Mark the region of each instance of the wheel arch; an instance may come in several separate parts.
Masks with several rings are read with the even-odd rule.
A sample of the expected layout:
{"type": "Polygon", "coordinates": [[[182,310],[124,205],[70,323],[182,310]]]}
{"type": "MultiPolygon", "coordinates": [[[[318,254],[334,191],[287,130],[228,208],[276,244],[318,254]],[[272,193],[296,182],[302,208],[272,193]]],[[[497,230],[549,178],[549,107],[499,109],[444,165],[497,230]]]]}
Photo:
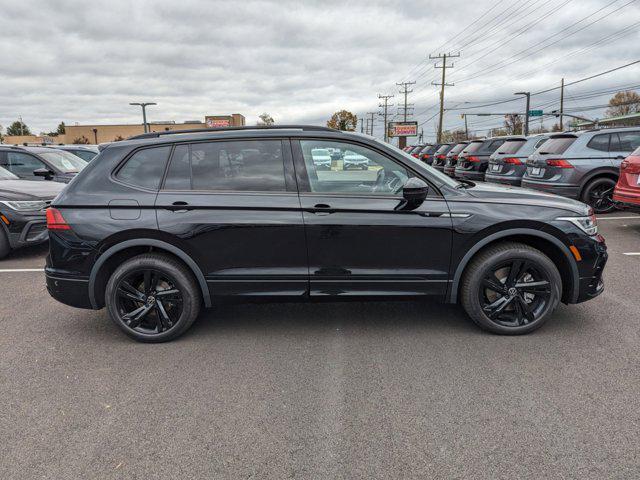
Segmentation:
{"type": "Polygon", "coordinates": [[[541,231],[528,228],[513,228],[491,234],[481,239],[468,250],[457,266],[446,298],[449,303],[457,303],[458,299],[461,280],[465,270],[472,258],[482,249],[494,244],[506,241],[515,241],[529,245],[539,249],[548,256],[554,260],[559,268],[563,284],[563,295],[562,300],[566,303],[573,303],[577,300],[579,284],[579,273],[575,260],[567,246],[560,240],[551,234],[541,231]]]}
{"type": "Polygon", "coordinates": [[[613,179],[615,181],[617,181],[619,177],[619,171],[612,167],[603,167],[590,172],[582,179],[580,186],[580,198],[584,192],[585,187],[593,180],[601,177],[613,179]]]}
{"type": "Polygon", "coordinates": [[[181,249],[171,244],[161,240],[150,238],[138,238],[124,241],[110,247],[100,256],[92,267],[89,279],[89,297],[91,305],[95,309],[100,309],[105,300],[99,296],[98,288],[103,284],[106,285],[105,274],[109,272],[106,268],[110,259],[117,255],[127,252],[131,252],[135,254],[147,252],[150,248],[156,251],[162,251],[170,254],[176,257],[186,265],[192,272],[200,288],[205,307],[211,307],[211,297],[205,277],[196,262],[186,253],[181,249]]]}

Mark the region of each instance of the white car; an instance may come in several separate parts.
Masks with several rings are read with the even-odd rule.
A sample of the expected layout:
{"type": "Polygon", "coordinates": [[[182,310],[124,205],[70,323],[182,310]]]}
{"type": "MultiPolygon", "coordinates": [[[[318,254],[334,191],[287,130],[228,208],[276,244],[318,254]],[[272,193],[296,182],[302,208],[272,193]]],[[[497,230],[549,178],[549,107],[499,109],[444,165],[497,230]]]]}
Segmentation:
{"type": "Polygon", "coordinates": [[[311,152],[313,162],[317,169],[325,169],[329,170],[331,166],[331,157],[330,152],[326,149],[312,149],[311,152]]]}
{"type": "Polygon", "coordinates": [[[343,157],[343,169],[345,170],[353,167],[365,170],[369,169],[369,159],[366,157],[351,151],[346,151],[343,157]]]}

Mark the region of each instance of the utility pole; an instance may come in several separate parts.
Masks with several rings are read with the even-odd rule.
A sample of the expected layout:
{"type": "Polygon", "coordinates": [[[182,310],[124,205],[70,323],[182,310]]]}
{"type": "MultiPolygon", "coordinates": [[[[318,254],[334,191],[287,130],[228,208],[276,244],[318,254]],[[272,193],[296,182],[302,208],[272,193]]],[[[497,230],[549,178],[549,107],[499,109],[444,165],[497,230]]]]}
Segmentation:
{"type": "Polygon", "coordinates": [[[20,128],[20,132],[21,136],[24,136],[24,124],[21,115],[19,116],[20,128]]]}
{"type": "Polygon", "coordinates": [[[561,81],[560,103],[560,110],[559,123],[560,131],[563,131],[563,123],[564,103],[564,78],[562,78],[561,81]]]}
{"type": "Polygon", "coordinates": [[[419,136],[418,143],[422,144],[421,143],[423,142],[424,135],[423,128],[421,128],[419,136]]]}
{"type": "Polygon", "coordinates": [[[453,68],[455,64],[447,65],[447,58],[453,58],[460,57],[460,53],[454,54],[444,54],[434,55],[436,56],[429,55],[429,59],[442,59],[442,65],[434,64],[434,68],[438,68],[442,69],[441,83],[432,82],[432,85],[441,87],[440,98],[440,106],[437,140],[440,144],[442,135],[444,108],[444,102],[445,86],[454,86],[454,84],[446,84],[446,72],[447,68],[453,68]]]}
{"type": "Polygon", "coordinates": [[[364,120],[361,116],[359,119],[360,125],[360,133],[364,133],[364,120]]]}
{"type": "Polygon", "coordinates": [[[395,97],[392,95],[382,95],[378,94],[379,99],[383,100],[384,104],[379,104],[379,107],[383,107],[383,112],[378,114],[383,116],[384,124],[384,141],[387,142],[388,140],[388,124],[387,120],[388,116],[388,107],[392,106],[394,105],[388,103],[389,99],[395,97]]]}
{"type": "MultiPolygon", "coordinates": [[[[417,82],[413,81],[414,82],[406,82],[396,83],[397,86],[401,86],[403,88],[398,92],[403,94],[404,98],[403,107],[398,107],[398,115],[402,114],[404,122],[407,122],[408,116],[413,104],[410,104],[407,102],[408,98],[408,94],[413,92],[413,90],[409,90],[408,87],[415,84],[417,82]]],[[[398,144],[399,148],[403,149],[406,145],[407,137],[398,137],[398,144]]]]}
{"type": "Polygon", "coordinates": [[[530,103],[530,99],[531,93],[529,92],[517,92],[513,94],[516,95],[521,95],[526,96],[526,111],[525,116],[524,135],[527,136],[529,135],[529,123],[530,103]]]}
{"type": "Polygon", "coordinates": [[[370,118],[367,119],[367,123],[368,127],[367,130],[367,134],[373,136],[374,124],[374,116],[375,116],[377,112],[367,112],[367,115],[370,115],[370,118]]]}
{"type": "Polygon", "coordinates": [[[461,115],[463,116],[465,125],[465,130],[466,140],[469,140],[469,135],[467,119],[467,115],[465,114],[461,115]]]}
{"type": "Polygon", "coordinates": [[[148,131],[148,126],[146,118],[146,107],[152,105],[157,105],[157,103],[153,102],[131,102],[133,103],[129,103],[129,105],[136,106],[140,106],[142,107],[143,119],[144,132],[147,133],[148,131]]]}

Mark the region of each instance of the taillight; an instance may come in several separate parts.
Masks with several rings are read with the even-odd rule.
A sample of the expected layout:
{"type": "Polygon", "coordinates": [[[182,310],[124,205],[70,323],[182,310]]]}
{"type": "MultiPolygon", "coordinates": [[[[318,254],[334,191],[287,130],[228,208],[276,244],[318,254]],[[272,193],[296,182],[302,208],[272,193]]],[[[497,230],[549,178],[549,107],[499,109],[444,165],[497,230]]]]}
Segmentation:
{"type": "Polygon", "coordinates": [[[476,156],[468,156],[467,159],[470,162],[480,162],[480,158],[476,156]]]}
{"type": "Polygon", "coordinates": [[[520,159],[513,157],[508,157],[510,158],[505,158],[504,161],[507,164],[518,165],[522,165],[522,163],[520,159]]]}
{"type": "Polygon", "coordinates": [[[413,157],[418,158],[418,154],[412,154],[413,157]]]}
{"type": "Polygon", "coordinates": [[[446,156],[445,155],[439,155],[436,157],[440,160],[442,160],[446,159],[446,156]]]}
{"type": "Polygon", "coordinates": [[[46,214],[47,228],[50,230],[70,230],[71,228],[66,222],[62,215],[60,211],[51,207],[46,210],[46,214]]]}
{"type": "Polygon", "coordinates": [[[548,159],[547,158],[546,163],[548,166],[566,169],[574,168],[574,167],[571,163],[566,160],[562,159],[548,159]]]}
{"type": "Polygon", "coordinates": [[[456,155],[454,155],[450,158],[453,160],[457,160],[458,158],[458,156],[456,155]]]}

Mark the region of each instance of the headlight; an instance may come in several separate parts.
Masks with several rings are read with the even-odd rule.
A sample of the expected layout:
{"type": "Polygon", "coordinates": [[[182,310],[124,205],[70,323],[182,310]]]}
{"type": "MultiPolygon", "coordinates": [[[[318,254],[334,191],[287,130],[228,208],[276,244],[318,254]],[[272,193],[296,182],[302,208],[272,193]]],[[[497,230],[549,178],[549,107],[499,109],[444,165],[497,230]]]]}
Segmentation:
{"type": "Polygon", "coordinates": [[[595,215],[591,214],[593,215],[582,217],[560,217],[555,220],[567,221],[571,222],[587,234],[591,236],[596,235],[598,231],[597,222],[595,215]]]}
{"type": "Polygon", "coordinates": [[[5,206],[13,210],[21,212],[32,211],[37,211],[45,209],[47,206],[46,202],[42,201],[0,201],[0,204],[5,206]]]}

